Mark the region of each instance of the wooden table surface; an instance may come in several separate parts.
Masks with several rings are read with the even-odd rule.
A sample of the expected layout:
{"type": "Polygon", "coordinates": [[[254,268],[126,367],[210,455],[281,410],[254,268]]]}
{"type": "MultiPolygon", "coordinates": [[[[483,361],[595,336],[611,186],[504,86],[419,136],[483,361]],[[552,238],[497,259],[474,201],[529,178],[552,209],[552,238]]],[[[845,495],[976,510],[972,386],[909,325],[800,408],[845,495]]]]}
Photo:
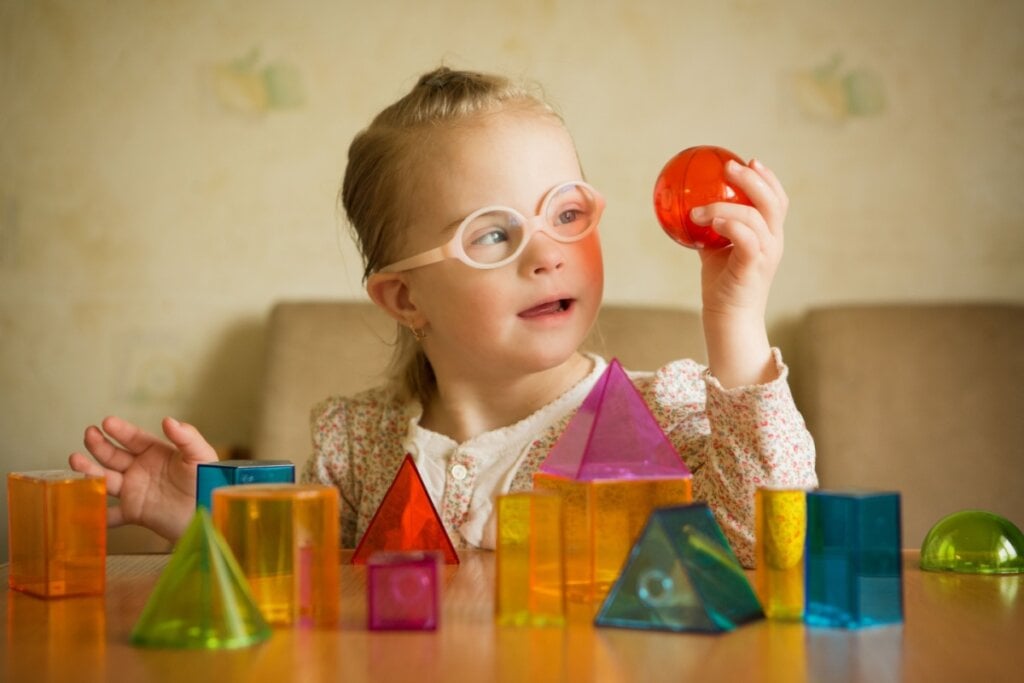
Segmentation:
{"type": "MultiPolygon", "coordinates": [[[[967,681],[971,683],[1024,680],[1024,575],[998,577],[927,573],[917,569],[917,552],[904,553],[905,624],[853,631],[805,627],[801,624],[760,620],[719,636],[593,628],[585,609],[578,606],[566,628],[526,629],[493,625],[494,555],[488,551],[462,552],[462,565],[446,568],[441,628],[435,632],[368,632],[365,627],[365,567],[342,566],[342,624],[323,630],[277,629],[269,641],[249,649],[213,651],[143,649],[129,645],[130,633],[169,555],[110,556],[107,563],[108,581],[106,596],[45,601],[7,589],[2,600],[7,632],[0,648],[0,669],[5,681],[248,681],[529,681],[567,680],[576,681],[967,681]]],[[[8,568],[2,567],[0,577],[6,585],[8,568]]]]}

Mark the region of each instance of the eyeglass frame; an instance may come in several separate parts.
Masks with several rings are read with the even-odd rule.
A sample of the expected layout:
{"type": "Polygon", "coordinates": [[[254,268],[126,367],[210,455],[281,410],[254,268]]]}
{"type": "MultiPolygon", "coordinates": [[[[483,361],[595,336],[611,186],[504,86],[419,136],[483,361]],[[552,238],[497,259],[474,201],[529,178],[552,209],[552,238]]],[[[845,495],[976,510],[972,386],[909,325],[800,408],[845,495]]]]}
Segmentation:
{"type": "Polygon", "coordinates": [[[502,267],[516,261],[536,233],[543,232],[558,242],[567,244],[580,241],[594,231],[600,221],[605,205],[604,197],[598,190],[583,180],[570,180],[558,184],[546,193],[538,213],[530,219],[511,207],[500,205],[490,205],[472,212],[462,220],[451,238],[443,245],[400,260],[378,270],[377,273],[398,273],[439,262],[450,258],[454,258],[475,269],[488,270],[502,267]],[[492,264],[484,264],[472,260],[465,251],[462,241],[464,230],[479,216],[496,211],[507,212],[521,219],[523,224],[523,237],[519,245],[511,255],[492,264]],[[547,209],[559,192],[569,186],[580,186],[590,193],[594,199],[595,207],[590,225],[579,234],[567,237],[556,233],[546,221],[547,209]]]}

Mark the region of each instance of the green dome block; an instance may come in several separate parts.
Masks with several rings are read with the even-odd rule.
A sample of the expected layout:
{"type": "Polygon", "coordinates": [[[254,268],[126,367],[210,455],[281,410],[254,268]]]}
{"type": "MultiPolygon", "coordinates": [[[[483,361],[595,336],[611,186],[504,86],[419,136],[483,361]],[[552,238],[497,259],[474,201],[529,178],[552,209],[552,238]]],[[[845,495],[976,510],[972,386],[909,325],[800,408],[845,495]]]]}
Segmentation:
{"type": "Polygon", "coordinates": [[[978,510],[966,510],[949,515],[938,522],[927,534],[922,545],[920,565],[922,570],[980,574],[1011,574],[1024,573],[1024,535],[1012,522],[996,514],[978,510]]]}
{"type": "Polygon", "coordinates": [[[138,646],[189,649],[221,649],[246,647],[265,641],[272,632],[254,601],[245,578],[228,546],[213,525],[205,508],[199,508],[196,513],[163,572],[131,634],[131,642],[138,646]]]}

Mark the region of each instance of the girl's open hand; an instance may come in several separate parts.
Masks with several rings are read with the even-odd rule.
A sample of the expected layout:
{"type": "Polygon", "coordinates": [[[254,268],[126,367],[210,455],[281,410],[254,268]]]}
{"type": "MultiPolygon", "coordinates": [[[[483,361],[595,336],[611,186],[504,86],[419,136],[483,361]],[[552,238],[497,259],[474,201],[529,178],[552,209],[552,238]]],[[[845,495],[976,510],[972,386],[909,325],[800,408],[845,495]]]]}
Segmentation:
{"type": "Polygon", "coordinates": [[[172,541],[179,538],[194,513],[198,463],[217,461],[217,453],[193,426],[168,418],[163,419],[162,428],[169,442],[143,431],[135,425],[115,417],[109,417],[102,421],[102,427],[90,426],[85,431],[84,444],[94,460],[77,451],[69,456],[69,464],[77,472],[105,476],[108,494],[120,498],[120,505],[108,508],[108,525],[137,524],[147,527],[172,541]]]}

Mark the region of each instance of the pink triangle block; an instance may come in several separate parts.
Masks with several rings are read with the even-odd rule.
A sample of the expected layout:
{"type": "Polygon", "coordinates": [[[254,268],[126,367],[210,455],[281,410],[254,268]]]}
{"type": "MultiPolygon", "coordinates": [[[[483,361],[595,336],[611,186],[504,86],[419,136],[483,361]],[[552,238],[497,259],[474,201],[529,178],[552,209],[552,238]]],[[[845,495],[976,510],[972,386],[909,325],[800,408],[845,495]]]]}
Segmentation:
{"type": "Polygon", "coordinates": [[[689,477],[691,473],[651,413],[646,403],[617,360],[613,359],[583,402],[548,456],[539,468],[541,472],[579,481],[610,479],[639,479],[689,477]]]}

